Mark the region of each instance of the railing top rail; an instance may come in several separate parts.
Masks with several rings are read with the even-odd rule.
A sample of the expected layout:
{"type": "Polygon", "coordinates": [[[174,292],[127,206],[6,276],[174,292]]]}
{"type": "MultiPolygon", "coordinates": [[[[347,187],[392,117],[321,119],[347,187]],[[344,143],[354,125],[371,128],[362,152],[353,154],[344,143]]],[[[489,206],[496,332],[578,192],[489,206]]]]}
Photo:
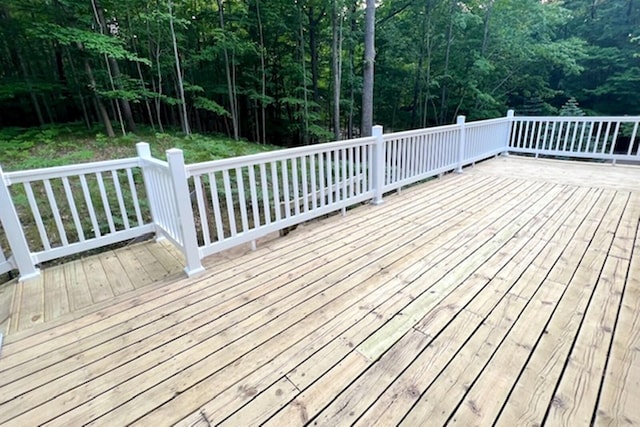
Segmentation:
{"type": "Polygon", "coordinates": [[[65,177],[86,174],[136,167],[140,164],[139,160],[136,156],[135,158],[129,158],[105,161],[87,163],[83,163],[72,165],[26,170],[10,172],[5,172],[4,175],[8,184],[12,184],[65,177]]]}
{"type": "Polygon", "coordinates": [[[539,121],[562,122],[570,121],[573,122],[588,122],[592,121],[605,122],[635,122],[640,121],[640,116],[514,116],[513,120],[518,121],[530,122],[539,121]]]}
{"type": "Polygon", "coordinates": [[[331,150],[362,146],[374,143],[377,138],[374,137],[361,138],[325,143],[279,150],[256,154],[192,164],[185,166],[189,175],[196,175],[208,172],[214,172],[229,169],[236,167],[247,166],[274,161],[278,161],[331,150]]]}
{"type": "Polygon", "coordinates": [[[387,140],[399,138],[403,138],[426,134],[443,132],[453,130],[459,129],[461,125],[455,124],[450,124],[452,125],[437,126],[421,129],[404,131],[392,133],[388,133],[383,135],[384,140],[387,140]]]}
{"type": "Polygon", "coordinates": [[[144,165],[145,166],[151,166],[164,169],[168,169],[169,165],[168,162],[154,158],[141,158],[140,160],[144,165]]]}
{"type": "Polygon", "coordinates": [[[504,123],[508,123],[511,119],[504,117],[499,117],[499,118],[480,120],[471,122],[467,122],[465,123],[465,127],[470,128],[483,126],[488,125],[504,123]]]}

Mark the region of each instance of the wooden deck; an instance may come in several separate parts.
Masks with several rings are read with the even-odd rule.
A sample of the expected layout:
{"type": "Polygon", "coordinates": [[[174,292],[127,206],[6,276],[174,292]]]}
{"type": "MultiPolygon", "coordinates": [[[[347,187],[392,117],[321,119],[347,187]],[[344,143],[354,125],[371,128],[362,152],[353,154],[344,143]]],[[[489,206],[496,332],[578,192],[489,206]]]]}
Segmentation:
{"type": "Polygon", "coordinates": [[[199,425],[351,425],[568,425],[640,425],[640,168],[513,158],[490,160],[471,169],[389,195],[382,206],[365,206],[300,228],[245,255],[216,260],[203,276],[130,290],[90,312],[72,313],[6,337],[0,360],[0,424],[13,425],[199,425]]]}

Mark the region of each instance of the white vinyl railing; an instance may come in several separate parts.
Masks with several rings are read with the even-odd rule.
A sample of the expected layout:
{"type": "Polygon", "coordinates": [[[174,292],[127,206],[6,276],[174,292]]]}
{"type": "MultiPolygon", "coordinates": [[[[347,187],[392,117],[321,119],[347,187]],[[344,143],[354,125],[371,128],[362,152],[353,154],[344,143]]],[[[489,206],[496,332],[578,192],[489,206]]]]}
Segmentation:
{"type": "Polygon", "coordinates": [[[371,137],[289,149],[235,158],[189,165],[186,168],[189,178],[189,188],[194,196],[194,215],[199,226],[197,235],[201,255],[205,256],[244,242],[252,241],[267,234],[371,198],[373,194],[372,178],[375,137],[371,137]]]}
{"type": "Polygon", "coordinates": [[[61,167],[4,173],[0,170],[0,274],[18,268],[21,281],[38,275],[37,265],[42,262],[126,240],[148,233],[167,238],[184,253],[187,274],[192,275],[203,270],[201,258],[245,242],[255,242],[260,236],[369,200],[376,204],[382,203],[383,194],[448,171],[461,171],[464,166],[507,151],[544,155],[606,159],[640,160],[638,117],[611,118],[559,117],[514,117],[510,110],[507,117],[467,123],[462,115],[454,125],[387,134],[376,125],[370,137],[275,151],[254,155],[186,165],[181,150],[167,150],[167,162],[153,158],[147,143],[137,144],[138,156],[134,158],[61,167]]]}
{"type": "Polygon", "coordinates": [[[608,160],[625,160],[636,161],[640,160],[640,138],[638,134],[639,116],[634,117],[514,117],[509,143],[509,151],[532,154],[608,160]]]}
{"type": "Polygon", "coordinates": [[[139,201],[138,188],[142,183],[138,158],[126,159],[33,170],[4,173],[4,178],[13,200],[22,200],[22,204],[16,206],[22,227],[36,227],[39,238],[30,240],[28,246],[34,262],[38,263],[130,239],[139,235],[153,231],[153,225],[144,221],[142,208],[139,201]]]}
{"type": "Polygon", "coordinates": [[[12,270],[17,267],[11,262],[10,263],[11,258],[11,254],[5,251],[7,247],[5,244],[6,238],[3,227],[0,224],[0,274],[8,272],[12,270]]]}

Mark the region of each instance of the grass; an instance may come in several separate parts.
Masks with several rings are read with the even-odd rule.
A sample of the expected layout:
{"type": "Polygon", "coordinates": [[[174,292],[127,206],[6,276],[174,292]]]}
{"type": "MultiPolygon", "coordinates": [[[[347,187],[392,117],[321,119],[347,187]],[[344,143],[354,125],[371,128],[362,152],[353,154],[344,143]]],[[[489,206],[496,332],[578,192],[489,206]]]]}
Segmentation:
{"type": "Polygon", "coordinates": [[[108,138],[97,129],[88,130],[80,124],[69,124],[35,128],[8,128],[0,129],[0,166],[6,171],[40,168],[136,156],[135,144],[142,141],[150,143],[153,156],[165,160],[165,150],[178,147],[184,151],[186,163],[192,163],[264,152],[280,148],[275,146],[257,144],[244,141],[236,141],[220,135],[209,135],[193,134],[188,136],[176,131],[161,133],[154,132],[151,128],[140,128],[137,134],[132,133],[114,138],[108,138]]]}
{"type": "MultiPolygon", "coordinates": [[[[0,129],[0,165],[4,171],[24,170],[131,157],[137,156],[135,144],[142,141],[150,143],[153,156],[160,159],[166,159],[165,151],[173,147],[184,150],[186,164],[264,152],[280,148],[275,146],[255,144],[245,141],[236,141],[220,135],[205,135],[195,134],[187,136],[177,131],[158,133],[149,128],[140,128],[138,133],[121,136],[114,138],[108,138],[97,129],[88,130],[81,124],[71,124],[32,128],[8,128],[0,129]]],[[[28,242],[35,248],[40,245],[39,235],[31,217],[26,199],[21,186],[15,186],[21,188],[11,188],[17,210],[22,213],[21,218],[28,242]]],[[[52,230],[52,235],[56,234],[53,220],[45,207],[42,211],[45,228],[52,230]]],[[[34,191],[39,205],[47,206],[46,197],[40,184],[36,184],[34,191]]],[[[7,252],[7,245],[3,231],[0,226],[0,246],[7,252]]],[[[60,199],[65,200],[60,188],[54,187],[54,191],[60,199]]],[[[95,188],[94,182],[88,181],[92,193],[98,193],[95,188]]],[[[70,224],[70,216],[61,211],[66,222],[70,224]]],[[[116,200],[109,200],[113,207],[117,206],[116,200]]],[[[66,259],[87,255],[83,253],[66,259]]],[[[83,225],[89,219],[82,217],[83,225]]],[[[145,200],[140,200],[143,210],[145,200]]],[[[85,232],[90,233],[90,225],[85,232]]],[[[126,177],[122,178],[122,182],[126,182],[126,177]]],[[[59,206],[64,210],[64,203],[59,206]]],[[[56,259],[53,263],[63,261],[56,259]]],[[[98,206],[95,211],[101,212],[98,206]]],[[[139,189],[140,194],[145,190],[139,189]]],[[[0,283],[4,280],[0,276],[0,283]]]]}

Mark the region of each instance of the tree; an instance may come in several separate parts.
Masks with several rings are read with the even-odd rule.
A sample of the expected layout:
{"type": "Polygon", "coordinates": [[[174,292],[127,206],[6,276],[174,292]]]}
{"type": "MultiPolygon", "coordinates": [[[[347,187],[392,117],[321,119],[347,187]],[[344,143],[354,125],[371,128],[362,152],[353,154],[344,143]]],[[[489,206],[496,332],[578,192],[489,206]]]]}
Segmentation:
{"type": "Polygon", "coordinates": [[[362,117],[361,132],[362,136],[370,136],[373,124],[373,102],[374,80],[375,44],[375,8],[376,10],[375,0],[366,0],[365,26],[364,43],[363,91],[362,96],[362,117]]]}

